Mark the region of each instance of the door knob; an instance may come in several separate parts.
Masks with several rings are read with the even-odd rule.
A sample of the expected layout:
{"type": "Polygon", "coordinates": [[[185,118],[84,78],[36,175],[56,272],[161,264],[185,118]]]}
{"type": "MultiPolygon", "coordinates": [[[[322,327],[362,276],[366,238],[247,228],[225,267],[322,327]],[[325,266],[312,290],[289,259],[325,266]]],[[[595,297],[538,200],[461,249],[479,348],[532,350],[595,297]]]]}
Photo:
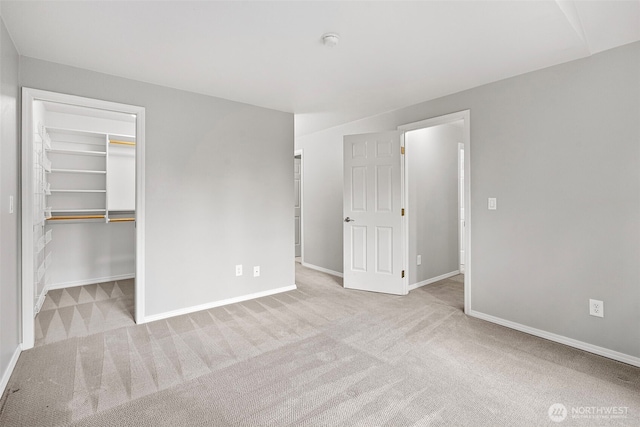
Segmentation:
{"type": "Polygon", "coordinates": [[[351,217],[346,217],[344,220],[344,222],[351,222],[356,220],[349,218],[351,217]]]}

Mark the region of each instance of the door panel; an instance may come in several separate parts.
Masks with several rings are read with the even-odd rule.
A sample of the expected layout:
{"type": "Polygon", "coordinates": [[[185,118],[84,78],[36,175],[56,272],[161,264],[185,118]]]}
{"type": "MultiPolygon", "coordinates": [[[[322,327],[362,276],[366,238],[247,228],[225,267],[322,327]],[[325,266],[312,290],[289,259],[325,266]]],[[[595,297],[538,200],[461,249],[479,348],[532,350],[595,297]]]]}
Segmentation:
{"type": "Polygon", "coordinates": [[[393,229],[390,227],[376,227],[376,246],[375,244],[376,252],[376,273],[393,274],[393,229]]]}
{"type": "Polygon", "coordinates": [[[351,226],[351,245],[352,243],[351,268],[355,271],[361,271],[366,272],[367,258],[366,260],[367,248],[367,228],[360,226],[351,226]]]}
{"type": "Polygon", "coordinates": [[[352,184],[351,195],[352,193],[351,201],[352,211],[366,211],[367,198],[366,177],[366,167],[353,167],[352,170],[352,184]]]}
{"type": "Polygon", "coordinates": [[[402,158],[401,154],[402,134],[398,131],[376,134],[352,135],[344,137],[344,260],[344,288],[374,291],[402,295],[407,293],[405,280],[402,276],[403,261],[403,246],[402,235],[403,219],[401,215],[402,199],[402,158]]]}
{"type": "Polygon", "coordinates": [[[393,200],[392,175],[393,171],[391,166],[387,165],[383,165],[381,166],[376,166],[376,210],[379,212],[391,212],[393,209],[393,200]]]}

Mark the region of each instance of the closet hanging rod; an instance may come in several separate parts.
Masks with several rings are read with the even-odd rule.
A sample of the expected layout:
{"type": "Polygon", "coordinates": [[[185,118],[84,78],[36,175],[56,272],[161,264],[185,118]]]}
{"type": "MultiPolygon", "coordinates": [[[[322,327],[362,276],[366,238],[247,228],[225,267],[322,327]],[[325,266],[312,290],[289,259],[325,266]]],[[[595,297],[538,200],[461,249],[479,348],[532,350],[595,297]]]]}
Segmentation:
{"type": "Polygon", "coordinates": [[[109,222],[126,222],[135,221],[135,218],[111,218],[110,217],[109,222]]]}
{"type": "Polygon", "coordinates": [[[125,141],[117,140],[110,140],[109,142],[112,144],[125,145],[134,146],[137,144],[134,142],[125,141]]]}
{"type": "Polygon", "coordinates": [[[52,217],[47,219],[48,221],[57,220],[69,220],[90,219],[104,219],[106,215],[71,215],[67,216],[60,216],[52,217]]]}

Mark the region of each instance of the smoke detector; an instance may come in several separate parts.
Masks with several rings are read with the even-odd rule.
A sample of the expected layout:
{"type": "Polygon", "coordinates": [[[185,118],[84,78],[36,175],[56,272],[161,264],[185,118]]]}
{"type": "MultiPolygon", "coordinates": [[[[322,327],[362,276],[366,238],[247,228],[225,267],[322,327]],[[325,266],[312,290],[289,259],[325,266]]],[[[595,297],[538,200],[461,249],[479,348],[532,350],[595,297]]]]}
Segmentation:
{"type": "Polygon", "coordinates": [[[329,47],[333,47],[337,45],[339,41],[339,35],[335,33],[327,33],[322,36],[322,40],[324,45],[329,47]]]}

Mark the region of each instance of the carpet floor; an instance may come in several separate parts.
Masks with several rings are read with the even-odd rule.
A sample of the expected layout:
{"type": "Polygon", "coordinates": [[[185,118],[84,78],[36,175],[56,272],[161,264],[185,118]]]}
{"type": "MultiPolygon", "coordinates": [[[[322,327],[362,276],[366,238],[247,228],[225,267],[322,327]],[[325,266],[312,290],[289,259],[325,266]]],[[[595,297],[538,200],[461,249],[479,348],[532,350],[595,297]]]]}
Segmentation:
{"type": "Polygon", "coordinates": [[[141,325],[133,324],[133,281],[127,281],[51,291],[36,321],[37,346],[22,353],[0,403],[0,426],[8,426],[475,426],[640,426],[640,369],[470,317],[463,313],[463,285],[461,275],[417,289],[402,297],[342,289],[341,279],[295,264],[298,290],[141,325]]]}

